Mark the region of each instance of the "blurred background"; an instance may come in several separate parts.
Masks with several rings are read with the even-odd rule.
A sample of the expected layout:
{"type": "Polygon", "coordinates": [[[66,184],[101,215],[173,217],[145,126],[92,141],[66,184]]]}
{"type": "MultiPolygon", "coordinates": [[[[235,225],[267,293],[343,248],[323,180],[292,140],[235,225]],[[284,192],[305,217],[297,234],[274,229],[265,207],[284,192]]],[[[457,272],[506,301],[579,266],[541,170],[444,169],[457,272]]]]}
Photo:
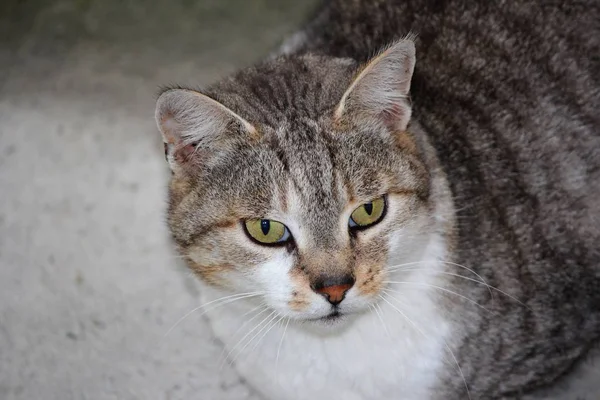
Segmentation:
{"type": "Polygon", "coordinates": [[[163,157],[162,141],[153,121],[154,103],[160,84],[204,85],[264,57],[301,23],[314,6],[315,0],[157,0],[151,1],[104,0],[0,0],[0,399],[191,399],[222,400],[259,399],[229,367],[220,368],[221,348],[200,316],[194,314],[165,335],[181,316],[199,305],[197,282],[180,264],[174,252],[164,222],[168,170],[163,157]]]}

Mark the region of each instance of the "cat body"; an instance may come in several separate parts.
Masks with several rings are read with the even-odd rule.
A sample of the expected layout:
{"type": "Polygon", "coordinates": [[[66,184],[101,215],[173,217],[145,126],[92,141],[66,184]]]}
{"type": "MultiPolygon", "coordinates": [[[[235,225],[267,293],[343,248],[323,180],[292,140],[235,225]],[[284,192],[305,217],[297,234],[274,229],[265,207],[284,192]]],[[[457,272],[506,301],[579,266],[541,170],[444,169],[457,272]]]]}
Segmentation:
{"type": "Polygon", "coordinates": [[[390,399],[493,399],[598,397],[593,385],[580,392],[567,381],[585,376],[587,382],[600,381],[600,369],[584,359],[600,338],[600,6],[594,1],[564,3],[527,1],[332,0],[323,4],[310,23],[282,46],[282,55],[245,69],[201,91],[169,89],[160,96],[156,114],[173,174],[170,189],[169,224],[174,239],[189,265],[206,285],[202,298],[216,307],[208,312],[214,332],[224,342],[228,358],[252,386],[271,400],[341,398],[361,400],[390,399]]]}

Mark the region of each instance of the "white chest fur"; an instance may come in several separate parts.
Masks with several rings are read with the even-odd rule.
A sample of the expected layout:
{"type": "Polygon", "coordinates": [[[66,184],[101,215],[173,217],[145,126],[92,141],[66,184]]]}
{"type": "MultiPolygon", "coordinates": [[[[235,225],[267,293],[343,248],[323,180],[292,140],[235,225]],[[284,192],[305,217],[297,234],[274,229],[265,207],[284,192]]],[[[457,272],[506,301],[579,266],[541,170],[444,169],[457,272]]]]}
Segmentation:
{"type": "MultiPolygon", "coordinates": [[[[215,310],[214,314],[209,313],[213,330],[225,346],[238,371],[252,386],[271,400],[320,399],[342,398],[346,400],[417,399],[421,400],[430,398],[429,393],[437,378],[445,360],[452,360],[446,344],[450,329],[448,324],[441,316],[429,292],[420,288],[409,288],[404,291],[401,300],[403,307],[390,298],[389,303],[381,301],[379,313],[373,311],[359,316],[340,332],[324,336],[308,332],[302,326],[291,323],[286,326],[284,321],[275,325],[269,331],[257,329],[240,342],[243,335],[270,313],[266,312],[247,326],[240,328],[247,305],[232,304],[215,310]],[[252,343],[244,346],[253,336],[252,343]]],[[[216,360],[215,367],[221,362],[216,360]]],[[[210,291],[204,291],[210,297],[210,291]]],[[[212,297],[203,300],[211,301],[212,297]]]]}

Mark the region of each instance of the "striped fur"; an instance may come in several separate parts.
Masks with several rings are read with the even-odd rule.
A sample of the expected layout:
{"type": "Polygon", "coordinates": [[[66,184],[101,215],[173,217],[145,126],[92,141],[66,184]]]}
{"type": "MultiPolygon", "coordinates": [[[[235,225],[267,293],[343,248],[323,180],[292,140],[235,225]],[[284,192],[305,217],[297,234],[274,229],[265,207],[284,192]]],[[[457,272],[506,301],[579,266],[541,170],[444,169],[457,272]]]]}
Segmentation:
{"type": "MultiPolygon", "coordinates": [[[[286,299],[295,316],[312,305],[306,267],[321,271],[329,259],[362,275],[363,287],[386,269],[390,253],[411,251],[386,247],[399,232],[418,219],[418,233],[441,235],[450,254],[444,259],[470,268],[495,289],[493,297],[486,286],[447,276],[441,283],[480,305],[443,296],[435,300],[443,315],[439,319],[454,325],[447,346],[455,351],[460,375],[451,361],[444,364],[430,390],[402,392],[411,398],[466,399],[465,381],[473,399],[518,399],[544,389],[544,398],[581,366],[579,361],[599,342],[600,326],[600,4],[592,0],[565,2],[524,0],[479,2],[466,0],[332,0],[324,3],[309,23],[280,48],[282,55],[241,71],[201,91],[253,127],[260,139],[246,137],[237,127],[223,127],[209,147],[195,150],[196,161],[173,172],[168,220],[173,236],[195,271],[208,283],[240,291],[257,289],[239,277],[250,275],[263,264],[273,268],[274,260],[289,260],[293,296],[286,299]],[[411,85],[412,118],[406,132],[376,126],[359,115],[340,120],[346,96],[370,59],[391,43],[412,33],[415,37],[417,63],[411,85]],[[339,218],[350,204],[359,204],[386,191],[409,197],[408,207],[394,211],[394,220],[376,232],[380,240],[351,242],[340,233],[339,218]],[[285,218],[290,209],[301,210],[290,224],[298,233],[298,248],[288,248],[285,257],[246,243],[238,221],[272,214],[285,218]]],[[[366,298],[382,291],[383,282],[376,278],[377,286],[359,295],[366,298]]],[[[575,399],[573,390],[559,399],[575,399]]],[[[443,272],[461,272],[447,265],[443,272]]],[[[297,391],[288,391],[289,398],[297,398],[297,391]]],[[[598,369],[591,379],[600,379],[598,369]]]]}
{"type": "MultiPolygon", "coordinates": [[[[518,398],[520,394],[556,381],[599,339],[600,331],[600,4],[596,1],[544,2],[523,0],[499,2],[402,0],[335,0],[326,3],[302,33],[304,40],[286,51],[295,54],[309,52],[364,61],[380,47],[410,32],[416,33],[417,65],[412,85],[413,113],[430,138],[448,177],[457,206],[460,232],[456,260],[473,268],[491,285],[518,295],[534,312],[498,298],[494,306],[475,292],[471,294],[502,316],[481,314],[460,347],[460,361],[473,392],[480,398],[518,398]]],[[[460,391],[460,378],[446,383],[460,391]]]]}

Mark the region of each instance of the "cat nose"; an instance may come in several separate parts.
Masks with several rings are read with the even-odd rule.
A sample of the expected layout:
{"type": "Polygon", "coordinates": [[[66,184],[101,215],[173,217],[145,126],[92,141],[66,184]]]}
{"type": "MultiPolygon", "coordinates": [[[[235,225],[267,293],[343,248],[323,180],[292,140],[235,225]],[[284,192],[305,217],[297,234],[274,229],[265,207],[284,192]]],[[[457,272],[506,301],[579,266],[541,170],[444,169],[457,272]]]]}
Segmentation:
{"type": "Polygon", "coordinates": [[[321,276],[312,287],[315,292],[323,296],[333,305],[337,305],[343,301],[346,293],[353,285],[355,281],[353,276],[349,275],[344,275],[346,276],[334,277],[321,276]]]}

